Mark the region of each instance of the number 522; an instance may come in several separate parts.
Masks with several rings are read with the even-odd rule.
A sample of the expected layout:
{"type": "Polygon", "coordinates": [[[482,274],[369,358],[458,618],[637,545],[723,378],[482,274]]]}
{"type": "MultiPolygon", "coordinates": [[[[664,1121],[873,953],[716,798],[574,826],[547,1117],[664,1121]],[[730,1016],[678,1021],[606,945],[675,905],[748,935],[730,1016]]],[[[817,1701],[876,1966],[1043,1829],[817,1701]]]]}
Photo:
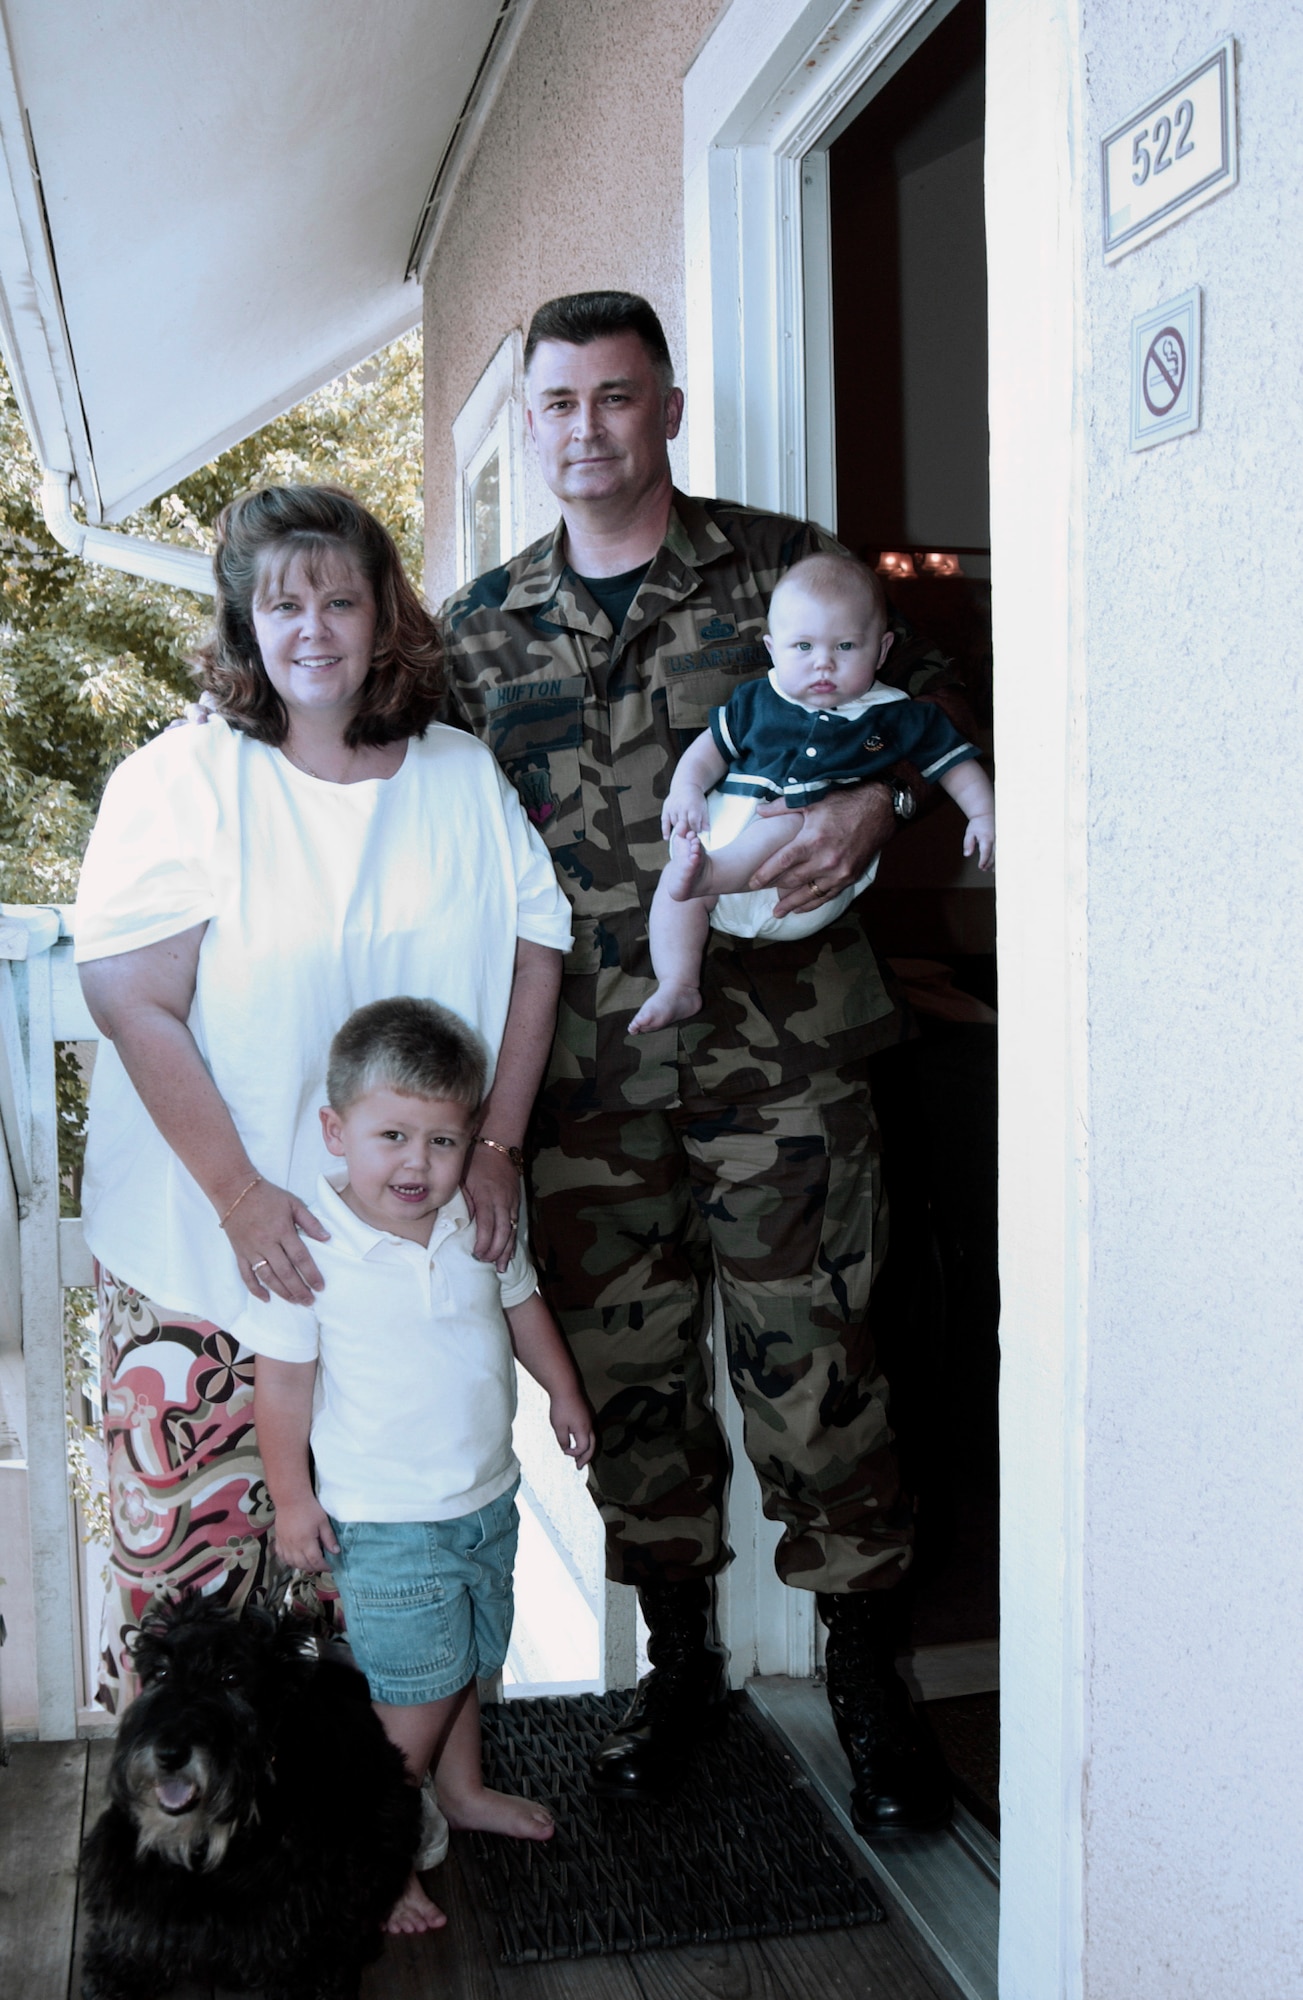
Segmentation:
{"type": "Polygon", "coordinates": [[[1132,178],[1134,185],[1141,186],[1149,179],[1152,167],[1154,175],[1167,170],[1175,161],[1192,153],[1196,149],[1190,136],[1194,117],[1194,104],[1187,97],[1176,106],[1175,127],[1178,143],[1174,154],[1169,151],[1173,135],[1173,121],[1164,115],[1156,120],[1151,134],[1149,128],[1143,128],[1133,137],[1132,178]],[[1145,141],[1151,139],[1154,149],[1152,158],[1145,141]]]}

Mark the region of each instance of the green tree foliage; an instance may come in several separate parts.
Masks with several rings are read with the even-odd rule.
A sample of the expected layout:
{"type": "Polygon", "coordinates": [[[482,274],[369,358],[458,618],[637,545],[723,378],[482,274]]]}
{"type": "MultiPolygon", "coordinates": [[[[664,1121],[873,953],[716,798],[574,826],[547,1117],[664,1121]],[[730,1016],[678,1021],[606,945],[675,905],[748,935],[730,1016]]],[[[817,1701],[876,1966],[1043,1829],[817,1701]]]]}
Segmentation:
{"type": "MultiPolygon", "coordinates": [[[[74,899],[79,864],[104,782],[121,758],[156,734],[186,703],[193,687],[187,661],[205,628],[207,599],[85,563],[58,547],[43,524],[38,473],[8,381],[0,371],[0,901],[62,902],[74,899]]],[[[213,519],[232,496],[257,484],[328,480],[349,485],[393,531],[414,582],[421,574],[421,363],[419,334],[413,333],[343,376],[227,452],[121,525],[126,531],[210,551],[213,519]]]]}

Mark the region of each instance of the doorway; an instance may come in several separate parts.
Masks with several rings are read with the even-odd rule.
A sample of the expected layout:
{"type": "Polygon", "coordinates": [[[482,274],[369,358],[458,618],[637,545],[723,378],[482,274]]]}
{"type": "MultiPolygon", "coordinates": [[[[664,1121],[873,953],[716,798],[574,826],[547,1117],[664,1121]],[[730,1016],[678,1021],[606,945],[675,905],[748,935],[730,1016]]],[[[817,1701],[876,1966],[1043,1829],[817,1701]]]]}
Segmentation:
{"type": "MultiPolygon", "coordinates": [[[[1085,1700],[1085,1441],[1089,1183],[1083,1052],[1087,1014],[1081,824],[1084,708],[1072,529],[1081,465],[1074,352],[1083,253],[1073,227],[1082,169],[1075,115],[1081,58],[1071,25],[1016,5],[988,6],[985,191],[990,305],[992,578],[1000,660],[1002,826],[1000,1174],[1002,1307],[1001,1836],[982,1922],[931,1877],[931,1926],[979,1995],[995,1994],[997,1950],[1011,1992],[1073,1991],[1081,1953],[1083,1788],[1088,1761],[1085,1700]]],[[[837,521],[828,151],[954,9],[938,0],[730,0],[684,80],[684,210],[689,486],[835,526],[837,521]]],[[[781,1588],[771,1588],[758,1529],[748,1545],[749,1584],[728,1643],[752,1646],[752,1674],[801,1678],[811,1673],[813,1640],[785,1625],[781,1588]]],[[[976,1864],[961,1888],[982,1890],[976,1864]]]]}
{"type": "MultiPolygon", "coordinates": [[[[892,1242],[874,1297],[874,1333],[889,1382],[903,1472],[919,1509],[913,1641],[930,1656],[926,1688],[950,1686],[926,1707],[965,1804],[993,1832],[998,1832],[998,1281],[996,1259],[996,991],[994,885],[962,856],[963,814],[943,795],[889,848],[862,905],[874,946],[893,978],[907,1033],[874,1060],[874,1097],[882,1124],[892,1242]]],[[[992,750],[989,483],[984,195],[985,0],[958,0],[897,65],[840,123],[826,150],[827,282],[830,345],[836,534],[880,573],[890,600],[920,642],[951,663],[930,685],[953,683],[983,751],[992,750]]]]}

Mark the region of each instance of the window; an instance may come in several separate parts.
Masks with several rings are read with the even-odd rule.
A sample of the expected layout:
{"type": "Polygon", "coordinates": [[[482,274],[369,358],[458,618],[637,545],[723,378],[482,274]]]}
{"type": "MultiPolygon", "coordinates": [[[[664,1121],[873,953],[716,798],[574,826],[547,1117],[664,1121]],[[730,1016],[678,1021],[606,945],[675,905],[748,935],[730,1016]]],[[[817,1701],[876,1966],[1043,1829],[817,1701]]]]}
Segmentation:
{"type": "Polygon", "coordinates": [[[513,331],[498,349],[452,425],[457,470],[458,580],[459,584],[504,562],[518,547],[523,429],[523,343],[519,331],[513,331]]]}

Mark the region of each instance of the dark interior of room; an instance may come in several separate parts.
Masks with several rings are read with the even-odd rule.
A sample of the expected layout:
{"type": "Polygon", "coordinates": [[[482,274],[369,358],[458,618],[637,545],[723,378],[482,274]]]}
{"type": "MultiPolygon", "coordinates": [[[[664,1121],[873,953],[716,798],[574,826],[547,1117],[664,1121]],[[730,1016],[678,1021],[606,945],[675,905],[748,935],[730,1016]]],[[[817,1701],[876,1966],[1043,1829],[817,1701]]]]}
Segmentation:
{"type": "MultiPolygon", "coordinates": [[[[956,664],[967,691],[983,750],[990,750],[991,701],[985,232],[983,210],[984,0],[961,0],[830,148],[838,537],[879,568],[894,608],[956,664]]],[[[903,1468],[919,1509],[913,1641],[919,1646],[990,1640],[998,1634],[998,1283],[996,1265],[995,891],[961,869],[962,814],[946,798],[890,846],[864,905],[877,949],[895,975],[904,1027],[901,1043],[874,1059],[874,1096],[882,1126],[892,1242],[874,1297],[874,1326],[891,1393],[903,1468]]],[[[997,1696],[977,1694],[928,1705],[935,1730],[957,1774],[961,1795],[988,1825],[997,1825],[997,1696]]]]}

